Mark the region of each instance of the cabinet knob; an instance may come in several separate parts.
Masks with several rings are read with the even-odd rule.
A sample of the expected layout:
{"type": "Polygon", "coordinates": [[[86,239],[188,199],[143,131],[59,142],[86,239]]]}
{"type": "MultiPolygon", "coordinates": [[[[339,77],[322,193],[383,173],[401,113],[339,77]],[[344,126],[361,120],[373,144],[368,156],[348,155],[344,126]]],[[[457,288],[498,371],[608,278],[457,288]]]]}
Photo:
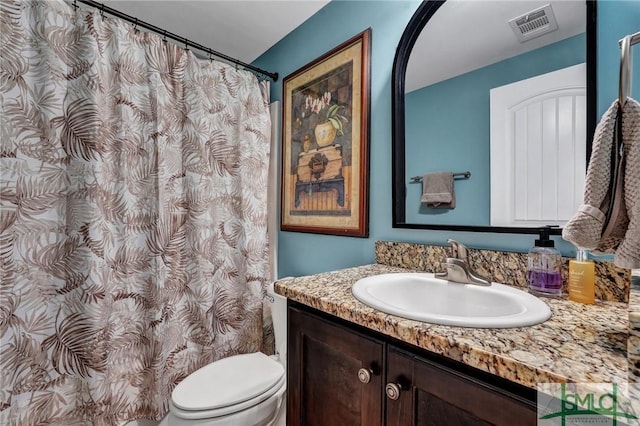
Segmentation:
{"type": "Polygon", "coordinates": [[[393,383],[388,383],[385,387],[385,391],[388,398],[392,400],[397,400],[400,396],[400,394],[402,387],[401,385],[393,383]]]}
{"type": "Polygon", "coordinates": [[[358,379],[364,384],[366,384],[370,382],[373,371],[370,369],[360,368],[358,371],[358,379]]]}

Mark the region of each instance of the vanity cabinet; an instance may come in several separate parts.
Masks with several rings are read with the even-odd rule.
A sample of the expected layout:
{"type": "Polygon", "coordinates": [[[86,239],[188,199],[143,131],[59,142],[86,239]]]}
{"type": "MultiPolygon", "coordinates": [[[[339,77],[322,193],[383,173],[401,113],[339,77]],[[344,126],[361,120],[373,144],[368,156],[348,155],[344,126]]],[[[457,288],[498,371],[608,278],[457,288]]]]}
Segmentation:
{"type": "Polygon", "coordinates": [[[454,361],[443,358],[307,307],[290,300],[288,310],[289,344],[288,354],[287,425],[356,425],[369,426],[384,425],[395,426],[418,425],[536,425],[535,391],[454,361]]]}
{"type": "Polygon", "coordinates": [[[382,424],[383,406],[383,395],[381,391],[383,387],[382,369],[385,345],[382,341],[348,329],[297,308],[289,307],[288,318],[287,421],[288,426],[300,425],[316,426],[342,425],[353,425],[374,426],[382,424]]]}
{"type": "Polygon", "coordinates": [[[415,425],[445,425],[449,426],[476,425],[535,425],[537,421],[535,404],[531,401],[449,367],[396,348],[389,345],[387,355],[387,382],[385,389],[387,395],[386,410],[386,425],[392,426],[415,425]]]}

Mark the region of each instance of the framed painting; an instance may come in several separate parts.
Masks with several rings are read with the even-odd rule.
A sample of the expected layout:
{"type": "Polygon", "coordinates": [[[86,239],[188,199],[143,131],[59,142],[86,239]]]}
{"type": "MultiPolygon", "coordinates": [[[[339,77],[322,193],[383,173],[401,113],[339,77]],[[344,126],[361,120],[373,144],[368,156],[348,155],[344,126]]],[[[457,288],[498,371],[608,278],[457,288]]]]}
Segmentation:
{"type": "Polygon", "coordinates": [[[371,30],[368,29],[286,77],[283,82],[283,115],[281,213],[281,230],[292,231],[361,237],[368,237],[368,171],[370,88],[370,44],[371,30]]]}

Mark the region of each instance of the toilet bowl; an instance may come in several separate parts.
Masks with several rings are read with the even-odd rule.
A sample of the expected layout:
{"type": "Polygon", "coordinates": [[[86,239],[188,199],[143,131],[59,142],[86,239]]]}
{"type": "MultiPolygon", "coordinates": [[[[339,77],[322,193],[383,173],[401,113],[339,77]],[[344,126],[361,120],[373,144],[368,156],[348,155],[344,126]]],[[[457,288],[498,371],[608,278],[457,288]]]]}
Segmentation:
{"type": "Polygon", "coordinates": [[[170,411],[167,421],[169,426],[260,426],[273,425],[284,412],[286,381],[285,367],[286,359],[286,298],[275,294],[272,283],[267,293],[271,304],[277,355],[269,356],[259,352],[233,356],[216,361],[197,370],[178,384],[172,393],[170,404],[170,411]]]}

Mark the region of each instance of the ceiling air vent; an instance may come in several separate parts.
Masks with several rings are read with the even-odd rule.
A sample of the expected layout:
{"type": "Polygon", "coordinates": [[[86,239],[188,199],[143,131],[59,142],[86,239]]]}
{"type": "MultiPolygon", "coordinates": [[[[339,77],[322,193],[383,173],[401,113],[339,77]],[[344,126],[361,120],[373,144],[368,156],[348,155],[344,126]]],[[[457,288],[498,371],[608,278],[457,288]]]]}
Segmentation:
{"type": "Polygon", "coordinates": [[[556,30],[558,26],[550,4],[548,4],[522,15],[509,20],[509,23],[516,36],[521,43],[556,30]]]}

